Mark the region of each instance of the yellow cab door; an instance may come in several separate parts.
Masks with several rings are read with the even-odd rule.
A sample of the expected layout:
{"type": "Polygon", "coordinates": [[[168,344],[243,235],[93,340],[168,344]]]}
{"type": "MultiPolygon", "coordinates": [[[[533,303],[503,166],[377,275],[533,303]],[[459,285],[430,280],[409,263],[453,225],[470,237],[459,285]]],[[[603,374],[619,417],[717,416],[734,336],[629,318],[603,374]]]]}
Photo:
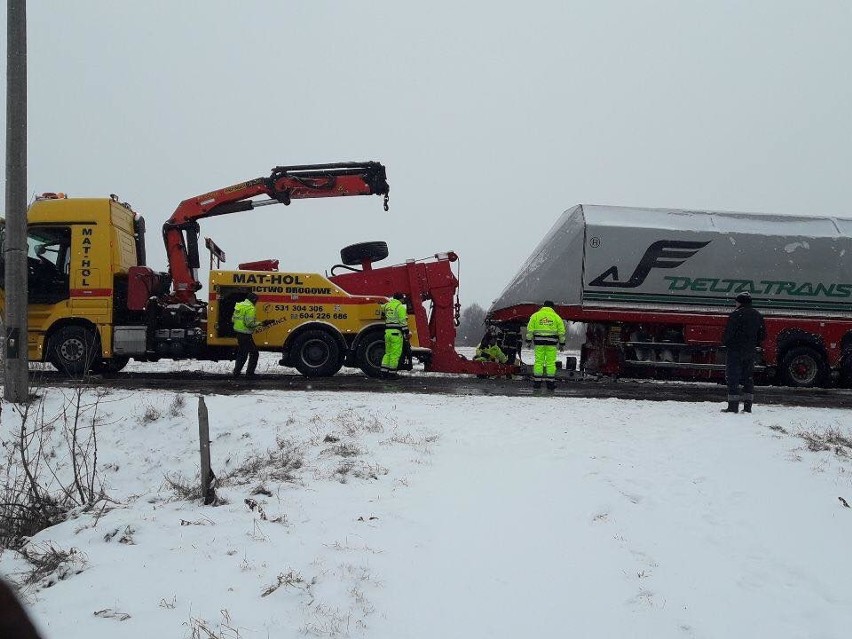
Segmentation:
{"type": "MultiPolygon", "coordinates": [[[[101,329],[110,324],[112,316],[113,279],[111,266],[111,227],[105,224],[75,224],[72,230],[70,278],[71,304],[71,311],[75,317],[86,318],[101,329]]],[[[109,336],[102,334],[105,355],[109,354],[109,336]]]]}
{"type": "Polygon", "coordinates": [[[54,322],[68,315],[70,304],[70,256],[72,237],[71,226],[63,224],[36,224],[28,227],[27,242],[28,327],[28,341],[29,359],[34,360],[43,360],[44,335],[54,322]]]}

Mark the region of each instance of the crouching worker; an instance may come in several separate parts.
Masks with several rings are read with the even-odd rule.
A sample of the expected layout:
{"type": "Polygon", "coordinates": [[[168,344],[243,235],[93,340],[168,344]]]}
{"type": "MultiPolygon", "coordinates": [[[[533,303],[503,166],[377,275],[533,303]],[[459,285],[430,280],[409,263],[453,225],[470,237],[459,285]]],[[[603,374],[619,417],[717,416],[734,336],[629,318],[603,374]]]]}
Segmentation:
{"type": "Polygon", "coordinates": [[[381,310],[385,325],[385,353],[382,359],[381,374],[382,378],[394,378],[398,376],[397,371],[403,351],[404,335],[408,333],[407,308],[404,301],[405,297],[403,293],[397,291],[389,301],[381,306],[381,310]]]}
{"type": "Polygon", "coordinates": [[[564,349],[566,338],[565,324],[561,317],[555,312],[552,301],[546,300],[541,308],[530,317],[527,328],[526,340],[528,344],[532,343],[535,352],[533,384],[534,389],[540,389],[543,381],[546,381],[548,390],[555,390],[555,382],[557,349],[561,351],[564,349]]]}
{"type": "Polygon", "coordinates": [[[233,328],[236,334],[238,342],[235,365],[233,376],[236,378],[240,376],[244,364],[248,361],[246,372],[246,377],[254,377],[259,355],[258,349],[254,341],[253,334],[261,325],[256,321],[256,303],[259,297],[253,292],[249,292],[244,300],[235,305],[232,317],[233,328]]]}
{"type": "Polygon", "coordinates": [[[474,360],[488,362],[506,363],[508,359],[506,355],[497,343],[496,337],[491,333],[486,333],[475,352],[474,360]]]}

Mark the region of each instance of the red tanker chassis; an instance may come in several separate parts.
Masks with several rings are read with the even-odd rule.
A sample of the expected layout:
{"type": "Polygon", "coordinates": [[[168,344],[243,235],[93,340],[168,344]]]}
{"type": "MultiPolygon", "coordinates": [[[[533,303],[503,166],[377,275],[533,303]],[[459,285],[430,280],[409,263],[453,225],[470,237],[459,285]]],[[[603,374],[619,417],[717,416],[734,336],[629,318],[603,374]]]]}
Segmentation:
{"type": "MultiPolygon", "coordinates": [[[[613,376],[660,377],[675,376],[694,379],[721,379],[724,369],[724,350],[721,346],[721,338],[727,318],[727,314],[703,315],[679,313],[654,313],[642,311],[598,310],[556,305],[556,310],[563,318],[586,324],[585,342],[581,350],[580,368],[587,372],[613,376]]],[[[758,369],[763,379],[787,385],[806,387],[827,384],[833,370],[840,375],[840,381],[847,386],[852,379],[852,322],[834,319],[787,318],[767,315],[765,319],[767,336],[762,345],[762,359],[758,369]]],[[[492,312],[489,321],[500,326],[507,335],[521,334],[529,316],[538,309],[538,305],[521,305],[492,312]]]]}

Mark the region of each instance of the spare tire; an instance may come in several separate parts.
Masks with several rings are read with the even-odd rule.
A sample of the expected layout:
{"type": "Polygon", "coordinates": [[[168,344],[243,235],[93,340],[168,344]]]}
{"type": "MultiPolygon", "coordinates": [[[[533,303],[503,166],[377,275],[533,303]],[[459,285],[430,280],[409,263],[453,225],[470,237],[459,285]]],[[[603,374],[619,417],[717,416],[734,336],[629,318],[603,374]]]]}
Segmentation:
{"type": "Polygon", "coordinates": [[[371,241],[350,245],[343,248],[340,252],[342,264],[351,266],[360,265],[363,261],[368,260],[374,262],[382,260],[388,257],[389,253],[387,243],[383,241],[371,241]]]}

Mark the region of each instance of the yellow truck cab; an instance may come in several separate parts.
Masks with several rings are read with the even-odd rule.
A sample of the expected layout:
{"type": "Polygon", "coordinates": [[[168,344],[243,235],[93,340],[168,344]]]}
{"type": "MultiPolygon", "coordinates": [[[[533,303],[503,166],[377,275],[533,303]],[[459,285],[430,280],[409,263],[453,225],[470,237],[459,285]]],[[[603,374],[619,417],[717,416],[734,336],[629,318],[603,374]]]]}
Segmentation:
{"type": "MultiPolygon", "coordinates": [[[[28,327],[28,356],[31,361],[50,361],[58,368],[70,368],[70,373],[81,373],[83,365],[97,370],[111,364],[120,369],[127,360],[113,355],[113,328],[121,319],[116,313],[114,301],[123,277],[125,284],[129,268],[138,264],[143,223],[128,206],[114,198],[70,199],[60,194],[47,194],[40,197],[29,207],[27,241],[28,327]]],[[[4,291],[0,291],[0,305],[5,308],[4,291]]]]}

